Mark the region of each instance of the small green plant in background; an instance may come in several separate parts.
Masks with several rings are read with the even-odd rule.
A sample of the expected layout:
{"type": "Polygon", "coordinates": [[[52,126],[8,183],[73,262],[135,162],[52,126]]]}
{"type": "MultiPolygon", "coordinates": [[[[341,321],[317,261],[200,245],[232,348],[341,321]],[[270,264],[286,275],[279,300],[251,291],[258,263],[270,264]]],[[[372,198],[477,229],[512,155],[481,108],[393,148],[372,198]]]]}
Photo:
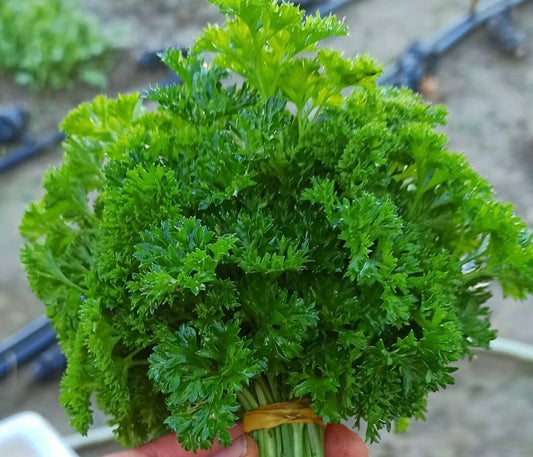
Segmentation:
{"type": "Polygon", "coordinates": [[[95,19],[80,10],[77,0],[1,0],[0,5],[0,73],[12,73],[19,84],[29,85],[35,88],[49,87],[56,89],[66,87],[76,80],[81,80],[92,85],[101,86],[106,84],[105,66],[105,55],[109,48],[109,44],[101,33],[95,19]]]}

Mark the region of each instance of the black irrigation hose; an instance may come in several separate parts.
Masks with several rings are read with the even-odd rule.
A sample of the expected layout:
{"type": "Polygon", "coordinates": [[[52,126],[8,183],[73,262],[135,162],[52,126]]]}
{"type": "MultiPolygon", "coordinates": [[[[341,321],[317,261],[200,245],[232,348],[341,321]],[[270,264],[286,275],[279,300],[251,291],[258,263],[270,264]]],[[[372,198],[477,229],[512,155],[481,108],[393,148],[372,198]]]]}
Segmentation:
{"type": "Polygon", "coordinates": [[[56,334],[48,318],[44,315],[39,317],[12,335],[0,342],[0,381],[6,379],[10,373],[16,370],[21,366],[30,362],[29,373],[31,380],[41,382],[54,378],[63,373],[66,366],[66,359],[57,343],[56,334]]]}
{"type": "Polygon", "coordinates": [[[486,22],[491,18],[513,7],[522,4],[528,0],[489,0],[480,3],[474,15],[467,13],[458,17],[444,28],[438,31],[425,41],[425,45],[432,54],[441,55],[448,51],[469,34],[476,28],[486,22]]]}
{"type": "MultiPolygon", "coordinates": [[[[165,69],[169,69],[162,61],[160,55],[165,53],[169,47],[165,48],[161,48],[156,50],[146,51],[141,54],[137,59],[137,67],[144,69],[156,69],[160,68],[165,69]]],[[[186,47],[180,46],[178,48],[181,52],[184,57],[187,57],[189,50],[190,49],[186,47]]]]}
{"type": "Polygon", "coordinates": [[[29,367],[30,376],[33,381],[44,382],[58,377],[63,373],[67,365],[67,361],[58,344],[55,343],[38,355],[29,367]]]}
{"type": "MultiPolygon", "coordinates": [[[[310,6],[315,5],[318,3],[324,3],[324,0],[292,0],[293,3],[300,6],[304,8],[308,8],[310,6]]],[[[278,2],[280,3],[283,1],[281,0],[278,2]]]]}
{"type": "MultiPolygon", "coordinates": [[[[513,28],[510,8],[528,0],[488,0],[480,4],[474,14],[466,13],[458,17],[425,40],[413,43],[398,59],[394,64],[386,68],[383,74],[377,81],[381,85],[404,86],[416,90],[425,72],[432,67],[437,59],[457,44],[480,25],[500,15],[499,19],[491,24],[493,37],[499,36],[503,49],[506,45],[511,45],[513,41],[519,47],[521,34],[513,28]]],[[[517,56],[521,53],[520,49],[515,50],[517,56]]]]}
{"type": "Polygon", "coordinates": [[[22,137],[23,134],[26,129],[29,116],[29,113],[24,108],[13,106],[8,107],[0,107],[0,143],[6,143],[15,141],[22,137]]]}
{"type": "MultiPolygon", "coordinates": [[[[317,12],[323,17],[328,15],[358,0],[326,0],[328,1],[315,2],[308,8],[306,8],[306,15],[313,15],[317,12]]],[[[302,7],[302,2],[298,2],[302,7]]]]}
{"type": "Polygon", "coordinates": [[[514,25],[511,7],[490,18],[486,24],[486,31],[492,44],[504,53],[519,58],[525,56],[526,52],[526,34],[521,30],[516,28],[514,25]]]}
{"type": "Polygon", "coordinates": [[[0,156],[0,173],[4,172],[23,161],[38,154],[39,153],[59,143],[64,140],[65,136],[64,132],[54,132],[45,134],[36,139],[27,140],[24,144],[2,156],[0,156]]]}
{"type": "Polygon", "coordinates": [[[347,5],[358,0],[278,0],[278,3],[282,3],[285,1],[290,1],[296,5],[300,6],[304,10],[306,15],[313,15],[317,12],[319,12],[320,16],[323,17],[347,5]]]}
{"type": "Polygon", "coordinates": [[[23,346],[32,338],[37,334],[53,329],[50,322],[46,316],[42,315],[15,333],[9,336],[0,342],[0,358],[6,356],[7,353],[15,351],[22,346],[23,346]]]}
{"type": "Polygon", "coordinates": [[[0,344],[0,380],[6,378],[11,371],[33,359],[45,350],[49,346],[56,342],[56,334],[52,327],[50,322],[45,316],[41,316],[14,334],[3,340],[0,344]]]}

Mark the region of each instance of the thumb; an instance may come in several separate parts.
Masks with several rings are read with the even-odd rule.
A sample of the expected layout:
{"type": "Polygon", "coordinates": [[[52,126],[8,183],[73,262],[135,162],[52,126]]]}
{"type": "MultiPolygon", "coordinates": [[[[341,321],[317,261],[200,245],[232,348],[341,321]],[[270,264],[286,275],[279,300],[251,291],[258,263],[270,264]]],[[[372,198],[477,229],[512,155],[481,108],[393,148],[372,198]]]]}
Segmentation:
{"type": "Polygon", "coordinates": [[[258,449],[257,445],[253,439],[248,435],[244,434],[234,440],[231,446],[227,448],[222,449],[213,455],[212,457],[258,457],[258,449]]]}
{"type": "Polygon", "coordinates": [[[363,440],[356,434],[343,425],[341,424],[328,424],[325,433],[325,457],[369,457],[368,449],[363,440]]]}

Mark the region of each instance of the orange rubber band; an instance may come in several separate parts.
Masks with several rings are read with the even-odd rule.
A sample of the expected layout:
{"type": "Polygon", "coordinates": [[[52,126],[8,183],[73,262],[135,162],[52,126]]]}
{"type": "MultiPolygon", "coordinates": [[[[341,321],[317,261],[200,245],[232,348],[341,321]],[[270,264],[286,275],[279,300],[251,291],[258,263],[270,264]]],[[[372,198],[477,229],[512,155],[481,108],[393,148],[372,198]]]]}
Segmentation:
{"type": "Polygon", "coordinates": [[[298,423],[314,423],[324,428],[324,424],[321,418],[316,415],[310,407],[308,401],[302,400],[297,401],[274,403],[260,407],[254,410],[245,412],[243,419],[243,428],[245,433],[249,433],[257,430],[273,428],[280,425],[298,423]]]}

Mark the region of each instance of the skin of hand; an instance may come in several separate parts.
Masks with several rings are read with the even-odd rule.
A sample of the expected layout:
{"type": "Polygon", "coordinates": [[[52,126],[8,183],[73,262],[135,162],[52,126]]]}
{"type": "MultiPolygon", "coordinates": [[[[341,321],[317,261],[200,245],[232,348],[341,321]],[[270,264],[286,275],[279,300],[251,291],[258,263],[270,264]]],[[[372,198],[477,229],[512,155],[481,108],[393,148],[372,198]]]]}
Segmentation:
{"type": "MultiPolygon", "coordinates": [[[[216,442],[210,450],[200,450],[196,453],[185,451],[179,444],[175,434],[169,434],[136,448],[117,453],[109,454],[103,457],[259,457],[257,445],[250,436],[243,433],[242,424],[238,425],[230,430],[233,444],[225,449],[216,442]]],[[[328,424],[325,431],[325,457],[368,457],[368,450],[362,439],[346,427],[340,424],[328,424]]]]}

